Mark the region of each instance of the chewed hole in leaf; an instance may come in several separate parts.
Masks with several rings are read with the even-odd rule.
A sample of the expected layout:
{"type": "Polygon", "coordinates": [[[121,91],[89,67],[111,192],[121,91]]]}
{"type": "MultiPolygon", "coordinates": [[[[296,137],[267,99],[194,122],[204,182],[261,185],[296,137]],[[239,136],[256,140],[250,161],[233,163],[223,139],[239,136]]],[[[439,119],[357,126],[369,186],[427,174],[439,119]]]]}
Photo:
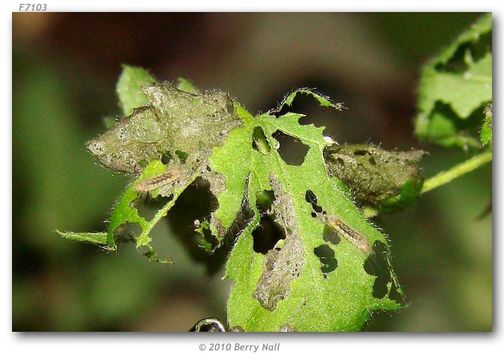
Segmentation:
{"type": "Polygon", "coordinates": [[[481,144],[479,140],[480,135],[479,132],[485,104],[475,109],[470,115],[465,118],[461,118],[455,110],[460,111],[460,107],[458,110],[450,104],[445,104],[440,101],[436,101],[434,107],[429,116],[430,125],[425,136],[431,141],[447,147],[452,146],[458,146],[466,149],[469,147],[480,148],[481,144]]]}
{"type": "Polygon", "coordinates": [[[133,201],[130,204],[130,206],[136,208],[138,212],[138,214],[146,220],[151,221],[159,210],[164,207],[167,203],[173,199],[173,195],[168,197],[158,196],[154,199],[149,193],[145,193],[145,195],[139,196],[133,201]]]}
{"type": "Polygon", "coordinates": [[[253,136],[252,147],[256,150],[263,154],[267,154],[271,152],[271,147],[262,128],[258,126],[254,128],[253,132],[253,136]]]}
{"type": "Polygon", "coordinates": [[[435,68],[438,71],[442,71],[462,73],[468,70],[468,65],[464,59],[466,52],[469,48],[469,44],[465,44],[465,45],[458,47],[456,51],[447,63],[441,63],[436,65],[435,68]]]}
{"type": "MultiPolygon", "coordinates": [[[[314,89],[305,87],[306,88],[300,88],[288,94],[272,113],[277,117],[287,114],[289,112],[293,112],[303,114],[312,114],[315,112],[319,113],[321,111],[327,110],[331,111],[335,109],[342,110],[342,104],[335,103],[326,96],[314,89]]],[[[332,88],[333,84],[324,81],[324,79],[316,78],[311,79],[306,79],[307,83],[313,83],[322,88],[328,90],[332,88]]],[[[300,120],[300,124],[304,125],[314,122],[309,120],[305,117],[300,120]]],[[[333,89],[329,92],[333,92],[337,89],[333,89]]]]}
{"type": "Polygon", "coordinates": [[[198,245],[201,240],[216,246],[217,241],[213,236],[206,238],[209,232],[196,232],[195,223],[202,223],[210,218],[210,214],[218,208],[219,204],[215,196],[210,190],[210,185],[207,180],[197,177],[177,199],[175,205],[171,209],[167,218],[171,225],[173,231],[178,239],[183,239],[182,243],[195,259],[204,261],[207,256],[207,252],[198,245]],[[200,236],[205,236],[205,239],[201,239],[200,236]]]}
{"type": "Polygon", "coordinates": [[[198,233],[195,237],[195,243],[206,252],[210,253],[214,247],[212,235],[210,228],[210,224],[208,220],[201,221],[196,219],[194,222],[194,230],[198,233]]]}
{"type": "Polygon", "coordinates": [[[323,240],[334,245],[337,245],[341,240],[339,234],[330,226],[326,224],[325,223],[323,230],[323,240]]]}
{"type": "Polygon", "coordinates": [[[354,151],[354,155],[358,156],[362,156],[370,154],[369,153],[368,151],[361,149],[359,149],[354,151]]]}
{"type": "Polygon", "coordinates": [[[390,269],[387,260],[387,247],[383,242],[376,240],[373,245],[373,250],[364,263],[364,269],[367,273],[376,277],[373,287],[373,296],[380,299],[384,297],[388,292],[388,283],[391,282],[390,269]]]}
{"type": "Polygon", "coordinates": [[[290,135],[288,135],[279,130],[277,130],[272,136],[278,141],[279,145],[278,151],[282,159],[285,163],[289,165],[298,166],[303,163],[307,153],[309,149],[309,147],[290,135]]]}
{"type": "Polygon", "coordinates": [[[395,284],[393,283],[392,282],[388,297],[392,300],[397,302],[398,303],[403,304],[405,301],[404,295],[398,291],[398,290],[395,284]]]}
{"type": "Polygon", "coordinates": [[[318,205],[318,201],[316,196],[313,191],[309,190],[307,190],[305,194],[305,200],[309,203],[311,204],[313,211],[311,216],[316,217],[318,213],[319,214],[324,213],[324,212],[322,207],[318,205]]]}
{"type": "Polygon", "coordinates": [[[485,56],[492,51],[492,32],[487,32],[479,37],[478,41],[472,44],[470,48],[471,53],[473,61],[477,62],[485,56]]]}
{"type": "Polygon", "coordinates": [[[444,64],[437,64],[434,68],[438,71],[443,71],[461,73],[465,72],[469,69],[469,65],[466,60],[467,53],[469,54],[473,62],[477,62],[483,58],[486,55],[492,51],[492,32],[488,32],[480,36],[478,40],[471,43],[467,43],[459,46],[451,58],[444,64]]]}
{"type": "Polygon", "coordinates": [[[335,270],[338,264],[336,259],[334,250],[329,247],[329,246],[325,244],[315,248],[314,251],[315,254],[319,259],[322,265],[321,270],[325,278],[327,278],[329,273],[335,270]]]}
{"type": "Polygon", "coordinates": [[[178,150],[176,150],[175,153],[179,159],[182,164],[186,164],[185,163],[189,155],[186,153],[182,151],[178,150]]]}
{"type": "Polygon", "coordinates": [[[173,157],[171,153],[169,152],[165,152],[161,157],[161,162],[165,165],[169,164],[173,159],[173,157]]]}
{"type": "Polygon", "coordinates": [[[278,118],[283,116],[290,112],[302,113],[303,114],[307,113],[306,109],[311,107],[311,102],[307,96],[299,95],[295,97],[290,105],[286,104],[278,104],[277,108],[272,111],[273,115],[278,118]]]}
{"type": "Polygon", "coordinates": [[[264,190],[265,191],[260,191],[256,193],[256,206],[258,210],[262,213],[265,213],[271,209],[272,204],[275,200],[275,196],[273,191],[271,190],[268,191],[264,190]]]}
{"type": "Polygon", "coordinates": [[[270,250],[274,248],[278,241],[286,238],[285,230],[282,226],[275,222],[273,216],[269,215],[263,215],[257,228],[252,232],[253,240],[253,247],[254,251],[258,253],[265,254],[270,250]]]}
{"type": "Polygon", "coordinates": [[[115,229],[113,234],[115,239],[116,243],[127,242],[134,242],[137,237],[141,234],[142,230],[140,224],[136,223],[127,222],[115,229]]]}

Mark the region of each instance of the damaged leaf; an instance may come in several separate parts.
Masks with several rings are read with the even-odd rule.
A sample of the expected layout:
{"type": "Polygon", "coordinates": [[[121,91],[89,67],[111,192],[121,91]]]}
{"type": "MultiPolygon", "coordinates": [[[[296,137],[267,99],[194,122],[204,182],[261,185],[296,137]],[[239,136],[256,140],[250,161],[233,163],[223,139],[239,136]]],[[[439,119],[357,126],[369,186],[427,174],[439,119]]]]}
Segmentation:
{"type": "Polygon", "coordinates": [[[305,255],[302,242],[293,211],[294,207],[292,200],[288,195],[283,192],[281,185],[272,174],[270,181],[275,198],[269,211],[286,231],[286,236],[285,240],[280,240],[273,249],[267,252],[264,268],[261,278],[253,295],[261,304],[265,308],[272,311],[277,307],[279,301],[283,300],[289,296],[291,282],[300,276],[300,270],[303,268],[305,255]]]}
{"type": "Polygon", "coordinates": [[[419,88],[418,114],[415,120],[416,133],[419,138],[446,147],[460,147],[464,148],[481,146],[477,135],[483,120],[483,110],[486,104],[492,102],[492,17],[490,13],[483,16],[436,57],[431,60],[423,69],[421,76],[419,88]]]}
{"type": "MultiPolygon", "coordinates": [[[[211,190],[217,194],[225,188],[223,176],[211,171],[208,160],[213,148],[222,144],[231,130],[241,125],[241,119],[236,115],[233,102],[227,94],[219,91],[198,92],[187,80],[179,79],[178,84],[184,91],[169,83],[151,83],[145,72],[138,68],[124,67],[118,86],[118,90],[122,108],[127,113],[130,106],[143,105],[115,124],[103,134],[88,143],[87,148],[99,160],[102,165],[112,170],[133,174],[139,177],[126,189],[113,208],[106,238],[106,245],[108,249],[116,250],[117,234],[126,224],[138,224],[143,231],[134,239],[139,250],[151,260],[160,261],[151,245],[150,231],[164,217],[180,195],[199,175],[210,181],[211,190]],[[136,200],[148,192],[152,197],[161,196],[169,198],[168,202],[157,211],[153,219],[148,221],[139,214],[135,206],[136,200]],[[140,83],[141,96],[132,88],[140,83]],[[162,162],[169,158],[167,165],[162,162]]],[[[66,237],[89,242],[93,242],[89,234],[61,233],[66,237]]],[[[212,230],[221,229],[220,224],[212,223],[212,230]]]]}
{"type": "Polygon", "coordinates": [[[104,166],[113,170],[134,174],[140,173],[147,163],[156,159],[161,159],[164,154],[171,154],[174,163],[181,163],[192,172],[197,171],[203,167],[213,147],[221,145],[231,130],[241,125],[241,120],[235,115],[232,101],[227,94],[217,91],[194,94],[183,91],[169,83],[159,83],[142,87],[143,93],[147,99],[149,105],[134,110],[132,114],[124,118],[113,127],[87,144],[88,149],[104,166]]]}
{"type": "Polygon", "coordinates": [[[280,103],[277,107],[272,113],[276,113],[280,111],[284,106],[290,107],[295,99],[299,94],[311,96],[318,101],[319,105],[323,107],[328,107],[333,108],[337,110],[343,110],[343,104],[334,102],[326,96],[318,93],[314,90],[309,88],[300,88],[288,94],[280,103]]]}
{"type": "MultiPolygon", "coordinates": [[[[142,171],[143,164],[149,164],[132,187],[128,188],[113,211],[108,232],[108,245],[114,246],[114,233],[119,226],[133,222],[138,224],[144,229],[136,241],[138,247],[147,247],[149,257],[156,258],[150,243],[149,232],[174,204],[178,196],[200,175],[210,182],[212,191],[217,194],[224,188],[223,178],[209,170],[208,158],[213,148],[222,144],[231,130],[241,125],[241,120],[235,115],[233,103],[227,94],[217,91],[198,93],[189,93],[181,90],[168,83],[148,85],[142,89],[150,105],[136,110],[129,116],[120,121],[112,128],[88,144],[88,148],[103,165],[113,170],[136,174],[142,171]],[[131,205],[140,193],[152,192],[156,195],[172,198],[156,215],[153,221],[147,223],[131,205]],[[161,163],[164,154],[173,154],[170,161],[166,166],[161,163]]],[[[183,83],[187,88],[189,83],[183,83]]]]}
{"type": "MultiPolygon", "coordinates": [[[[379,299],[373,296],[374,276],[365,271],[364,264],[375,241],[381,242],[388,249],[388,243],[384,235],[368,222],[353,202],[343,183],[337,177],[329,177],[324,162],[324,149],[327,144],[324,139],[323,130],[312,125],[300,125],[299,120],[303,115],[291,113],[278,117],[268,114],[253,117],[242,108],[237,111],[244,120],[244,126],[236,130],[224,145],[216,150],[210,158],[212,168],[226,178],[226,190],[217,197],[221,206],[214,214],[225,227],[238,211],[241,199],[232,194],[246,192],[250,204],[256,204],[253,208],[254,216],[238,238],[226,266],[226,277],[235,281],[228,302],[228,321],[231,327],[239,327],[247,331],[279,331],[286,328],[294,328],[299,331],[338,331],[359,330],[373,310],[400,309],[401,303],[388,297],[379,299]],[[265,211],[263,207],[257,206],[257,196],[272,193],[273,203],[266,211],[285,232],[285,238],[281,239],[265,254],[254,251],[254,233],[261,225],[261,212],[265,211]],[[301,165],[288,165],[277,151],[274,134],[278,131],[293,137],[308,147],[308,151],[301,165]],[[333,224],[336,217],[340,225],[335,229],[342,239],[337,245],[325,241],[326,225],[333,224]],[[261,138],[270,145],[262,147],[269,151],[258,151],[250,146],[258,127],[262,128],[261,138]],[[334,252],[335,259],[330,262],[317,256],[315,249],[327,244],[334,252]],[[308,190],[316,197],[316,206],[305,198],[308,190]],[[249,180],[248,190],[242,180],[248,176],[249,180]],[[329,269],[336,262],[338,267],[329,269]],[[322,260],[329,264],[324,267],[322,260]]],[[[391,286],[401,290],[390,268],[391,286]]]]}
{"type": "MultiPolygon", "coordinates": [[[[235,242],[226,265],[225,277],[233,282],[227,308],[229,328],[245,331],[337,331],[358,330],[375,310],[398,310],[403,303],[389,294],[403,294],[390,265],[385,267],[385,294],[378,297],[374,292],[377,275],[366,268],[366,262],[374,253],[375,244],[380,243],[385,263],[390,264],[388,238],[365,218],[355,203],[344,182],[352,176],[365,176],[355,170],[329,171],[324,161],[324,150],[328,144],[323,135],[323,128],[299,124],[303,115],[290,112],[277,117],[271,112],[254,117],[225,93],[218,91],[198,91],[187,81],[179,81],[178,86],[168,83],[150,83],[141,86],[146,102],[136,99],[140,105],[104,133],[88,143],[88,149],[106,168],[131,174],[136,177],[123,193],[112,210],[107,233],[89,234],[63,233],[68,238],[97,243],[109,249],[116,249],[124,227],[135,226],[141,230],[131,236],[140,252],[155,261],[160,261],[151,244],[150,232],[168,213],[184,190],[199,177],[207,181],[218,205],[207,219],[195,219],[196,232],[216,238],[217,247],[237,227],[235,242]],[[275,136],[278,132],[290,137],[306,146],[306,153],[299,163],[289,164],[281,156],[275,136]],[[146,195],[168,199],[149,221],[139,214],[137,203],[146,195]],[[261,251],[255,251],[254,242],[265,241],[257,238],[264,217],[282,234],[273,244],[261,244],[261,251]]],[[[375,167],[370,169],[373,177],[388,166],[387,162],[404,161],[403,166],[414,159],[383,153],[368,146],[369,156],[377,157],[375,167]]],[[[289,106],[298,93],[311,95],[322,105],[341,110],[342,106],[308,89],[302,89],[287,96],[279,107],[289,106]]],[[[377,182],[376,193],[391,193],[404,186],[404,179],[377,182]],[[390,182],[396,186],[392,192],[390,182]]],[[[210,243],[201,242],[201,246],[211,253],[210,243]]]]}
{"type": "Polygon", "coordinates": [[[324,156],[329,174],[341,180],[350,188],[355,200],[360,207],[368,206],[382,210],[388,210],[409,204],[418,198],[423,182],[423,178],[420,173],[419,163],[426,152],[419,150],[414,150],[406,152],[396,151],[387,151],[375,146],[366,144],[344,145],[331,144],[324,149],[324,156]]]}

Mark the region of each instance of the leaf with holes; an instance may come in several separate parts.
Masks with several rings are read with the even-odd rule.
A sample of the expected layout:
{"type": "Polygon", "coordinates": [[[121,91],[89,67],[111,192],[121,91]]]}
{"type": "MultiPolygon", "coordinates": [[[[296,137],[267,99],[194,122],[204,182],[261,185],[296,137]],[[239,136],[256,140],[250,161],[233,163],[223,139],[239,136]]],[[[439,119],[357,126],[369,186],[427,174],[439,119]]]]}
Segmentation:
{"type": "Polygon", "coordinates": [[[368,144],[356,144],[342,145],[335,144],[327,146],[323,151],[329,174],[343,181],[350,189],[356,202],[361,208],[378,210],[393,210],[412,203],[419,197],[423,182],[423,178],[421,174],[419,164],[425,152],[421,150],[401,151],[388,151],[376,146],[368,144]]]}
{"type": "MultiPolygon", "coordinates": [[[[242,121],[235,113],[234,104],[227,94],[219,91],[199,92],[191,83],[184,79],[179,79],[176,86],[169,83],[155,83],[148,73],[141,69],[124,66],[117,88],[120,101],[125,116],[104,133],[88,143],[87,147],[103,166],[113,170],[136,175],[136,179],[124,192],[112,210],[105,243],[107,249],[115,250],[125,227],[131,225],[140,226],[140,233],[133,236],[137,248],[152,260],[159,260],[151,244],[150,232],[175,203],[179,195],[199,176],[206,178],[210,183],[212,192],[218,193],[224,186],[222,177],[210,170],[208,158],[213,148],[223,143],[231,130],[241,125],[242,121]],[[136,201],[144,197],[147,192],[152,197],[164,197],[169,200],[159,209],[151,220],[146,219],[137,212],[136,201]]],[[[101,244],[104,238],[102,234],[74,233],[60,232],[62,236],[71,239],[101,244]]],[[[216,225],[212,224],[214,231],[216,225]]]]}
{"type": "Polygon", "coordinates": [[[416,133],[419,138],[447,147],[453,146],[462,147],[481,147],[477,135],[484,117],[484,106],[492,100],[492,14],[486,14],[463,33],[449,46],[423,68],[420,81],[419,90],[418,114],[415,120],[416,133]]]}
{"type": "Polygon", "coordinates": [[[401,291],[391,269],[386,237],[365,219],[354,203],[340,180],[329,176],[324,161],[324,148],[329,145],[323,137],[323,128],[299,124],[300,114],[288,113],[278,118],[269,113],[254,117],[238,106],[238,115],[243,119],[243,126],[234,130],[225,144],[214,151],[210,158],[211,168],[225,177],[226,188],[217,198],[221,206],[211,215],[226,229],[246,202],[252,210],[253,216],[238,238],[226,266],[226,277],[234,281],[228,304],[228,319],[230,326],[236,330],[253,331],[342,331],[360,329],[373,310],[401,308],[401,291]],[[305,146],[301,160],[282,157],[282,136],[305,146]],[[375,263],[376,255],[383,258],[372,271],[366,268],[366,262],[375,263]],[[375,254],[376,244],[381,244],[380,254],[375,254]],[[269,237],[275,239],[268,244],[262,243],[269,237]]]}
{"type": "MultiPolygon", "coordinates": [[[[102,134],[88,143],[88,149],[106,168],[135,175],[135,179],[123,193],[112,210],[107,233],[88,234],[62,233],[67,238],[95,243],[112,250],[116,248],[124,229],[133,226],[140,230],[132,236],[138,249],[151,259],[159,261],[151,243],[150,231],[169,211],[183,191],[199,177],[207,180],[219,206],[207,219],[198,219],[200,234],[212,234],[218,245],[223,245],[228,234],[236,234],[236,239],[226,266],[225,276],[234,282],[228,303],[228,321],[233,330],[258,331],[335,331],[358,330],[373,311],[400,309],[402,301],[402,292],[391,268],[388,242],[385,236],[365,218],[354,203],[346,186],[338,176],[330,176],[324,160],[324,149],[334,143],[323,136],[323,128],[299,124],[302,114],[290,113],[277,117],[271,112],[254,117],[225,93],[218,91],[198,91],[189,82],[179,81],[178,87],[168,83],[144,83],[139,81],[146,102],[134,96],[119,96],[124,101],[142,105],[128,114],[129,104],[122,103],[127,115],[102,134]],[[145,195],[164,198],[166,202],[149,220],[139,213],[137,204],[145,195]]],[[[311,95],[322,105],[340,110],[342,106],[308,89],[302,89],[287,96],[279,107],[289,106],[297,94],[311,95]]],[[[209,244],[202,242],[202,246],[211,251],[209,244]]]]}

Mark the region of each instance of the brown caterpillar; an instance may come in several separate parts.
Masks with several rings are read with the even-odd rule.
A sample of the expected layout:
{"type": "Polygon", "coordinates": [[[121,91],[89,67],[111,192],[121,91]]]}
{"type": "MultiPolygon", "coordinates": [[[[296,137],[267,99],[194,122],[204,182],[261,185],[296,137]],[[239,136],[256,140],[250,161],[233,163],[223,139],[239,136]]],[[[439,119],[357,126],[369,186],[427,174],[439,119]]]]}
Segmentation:
{"type": "Polygon", "coordinates": [[[326,215],[326,223],[334,229],[355,246],[360,250],[367,254],[371,253],[371,248],[367,240],[363,235],[356,231],[346,224],[340,219],[333,215],[326,215]]]}
{"type": "Polygon", "coordinates": [[[146,192],[154,190],[171,183],[175,181],[180,178],[181,172],[179,168],[175,168],[169,170],[158,176],[148,179],[141,181],[135,185],[135,191],[140,192],[146,192]]]}

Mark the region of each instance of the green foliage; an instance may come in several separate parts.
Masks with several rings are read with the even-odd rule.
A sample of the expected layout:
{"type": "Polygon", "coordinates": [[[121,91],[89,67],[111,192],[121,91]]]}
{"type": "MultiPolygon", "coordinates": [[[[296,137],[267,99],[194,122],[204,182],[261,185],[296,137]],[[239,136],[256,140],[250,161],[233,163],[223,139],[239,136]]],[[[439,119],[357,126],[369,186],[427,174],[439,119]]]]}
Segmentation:
{"type": "Polygon", "coordinates": [[[492,157],[490,146],[492,139],[492,14],[485,14],[436,57],[431,60],[423,69],[420,80],[418,104],[419,112],[415,120],[416,134],[420,138],[445,147],[460,147],[466,150],[470,147],[479,149],[485,147],[485,151],[490,150],[489,154],[479,154],[464,162],[425,181],[420,193],[425,193],[449,182],[491,161],[492,157]]]}
{"type": "Polygon", "coordinates": [[[416,133],[419,138],[446,147],[480,147],[481,144],[476,134],[479,129],[484,118],[484,109],[486,104],[491,103],[492,99],[492,21],[491,14],[487,14],[482,17],[437,56],[430,60],[428,64],[422,69],[420,84],[418,91],[418,108],[419,112],[415,120],[416,133]]]}
{"type": "MultiPolygon", "coordinates": [[[[235,282],[228,303],[228,321],[232,329],[250,331],[339,331],[360,329],[372,311],[400,309],[402,301],[402,292],[392,271],[387,238],[365,218],[354,203],[347,186],[337,177],[329,177],[324,160],[324,149],[333,143],[323,137],[323,128],[299,124],[302,114],[288,113],[277,118],[271,112],[253,117],[239,104],[220,91],[200,92],[185,80],[179,80],[177,87],[167,83],[156,83],[141,87],[147,103],[140,101],[133,84],[145,84],[145,72],[125,67],[119,92],[122,108],[127,109],[140,104],[143,108],[135,110],[87,145],[89,149],[105,167],[138,175],[121,196],[112,210],[107,233],[61,233],[66,238],[98,244],[109,250],[115,250],[119,241],[132,239],[140,251],[152,260],[170,262],[172,260],[159,260],[152,246],[151,230],[166,215],[182,192],[199,177],[208,181],[219,205],[208,219],[199,219],[195,232],[210,233],[220,247],[237,225],[236,220],[248,210],[249,216],[242,223],[226,267],[226,277],[235,282]],[[278,149],[281,145],[274,136],[280,132],[304,144],[308,150],[300,165],[292,165],[283,159],[278,149]],[[137,206],[145,196],[165,198],[166,202],[149,221],[138,212],[137,206]],[[268,218],[282,234],[274,245],[261,244],[254,234],[261,231],[268,218]],[[132,224],[140,228],[138,233],[123,234],[132,224]]],[[[341,109],[340,105],[307,89],[289,94],[279,107],[289,106],[298,93],[312,95],[321,105],[341,109]]]]}
{"type": "Polygon", "coordinates": [[[100,245],[107,246],[107,233],[85,233],[65,232],[57,231],[58,234],[70,240],[80,241],[81,242],[85,242],[96,245],[100,245]]]}

